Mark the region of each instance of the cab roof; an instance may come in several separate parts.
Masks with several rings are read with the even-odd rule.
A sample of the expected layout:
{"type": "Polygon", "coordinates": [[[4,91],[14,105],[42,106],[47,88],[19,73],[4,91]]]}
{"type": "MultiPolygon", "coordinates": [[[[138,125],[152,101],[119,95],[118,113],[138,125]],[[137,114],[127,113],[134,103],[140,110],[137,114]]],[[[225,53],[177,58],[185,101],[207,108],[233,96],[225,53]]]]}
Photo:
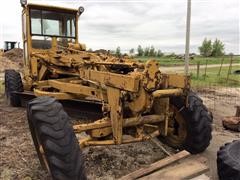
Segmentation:
{"type": "Polygon", "coordinates": [[[30,3],[26,5],[28,6],[26,7],[31,8],[45,10],[50,10],[63,12],[76,13],[78,12],[78,9],[69,8],[57,6],[48,5],[36,4],[32,4],[30,3]]]}

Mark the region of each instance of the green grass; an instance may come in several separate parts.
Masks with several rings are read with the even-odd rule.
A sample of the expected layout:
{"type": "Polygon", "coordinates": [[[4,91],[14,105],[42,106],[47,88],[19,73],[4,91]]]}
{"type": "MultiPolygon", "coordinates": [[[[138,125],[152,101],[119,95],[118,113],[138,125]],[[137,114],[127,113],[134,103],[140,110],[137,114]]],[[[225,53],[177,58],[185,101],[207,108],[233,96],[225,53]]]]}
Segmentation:
{"type": "MultiPolygon", "coordinates": [[[[145,62],[150,59],[154,59],[159,61],[160,62],[160,66],[169,66],[184,65],[184,60],[182,59],[176,59],[173,57],[136,57],[134,58],[143,62],[145,62]]],[[[200,62],[200,64],[206,64],[206,61],[208,61],[208,64],[221,64],[222,58],[223,57],[211,57],[207,58],[199,56],[195,56],[193,60],[190,60],[190,65],[194,65],[200,62]]],[[[233,63],[240,63],[240,56],[234,56],[233,59],[233,63]]],[[[230,57],[225,55],[223,63],[226,64],[228,64],[230,61],[230,57]]]]}
{"type": "Polygon", "coordinates": [[[206,72],[206,77],[205,74],[205,70],[204,68],[200,69],[200,73],[198,79],[197,77],[196,70],[192,70],[191,74],[192,80],[192,86],[212,86],[217,85],[217,86],[236,87],[240,87],[240,75],[238,74],[236,74],[232,73],[236,70],[240,70],[240,66],[233,66],[230,74],[229,77],[228,81],[227,82],[228,67],[222,67],[221,73],[222,74],[218,75],[220,67],[210,68],[208,68],[206,72]]]}

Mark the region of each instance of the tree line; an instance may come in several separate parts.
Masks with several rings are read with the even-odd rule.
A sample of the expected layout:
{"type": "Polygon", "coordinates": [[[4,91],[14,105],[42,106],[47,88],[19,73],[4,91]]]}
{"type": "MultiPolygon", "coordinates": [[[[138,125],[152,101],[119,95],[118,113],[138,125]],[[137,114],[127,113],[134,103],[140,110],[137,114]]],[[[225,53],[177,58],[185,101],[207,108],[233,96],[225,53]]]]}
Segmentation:
{"type": "MultiPolygon", "coordinates": [[[[129,50],[129,54],[132,55],[142,56],[149,57],[159,57],[163,56],[163,54],[161,50],[159,49],[155,49],[154,45],[143,48],[141,45],[138,45],[138,47],[136,49],[132,48],[129,50]]],[[[121,48],[119,47],[117,47],[115,53],[116,56],[120,56],[122,55],[121,50],[121,48]]]]}
{"type": "MultiPolygon", "coordinates": [[[[201,55],[205,57],[218,57],[224,55],[225,53],[224,51],[225,47],[224,43],[220,40],[219,39],[215,39],[215,41],[209,40],[206,38],[205,38],[202,43],[200,47],[198,49],[201,55]]],[[[130,49],[128,54],[134,56],[132,55],[142,57],[160,57],[164,56],[164,54],[160,49],[156,49],[152,44],[152,46],[148,46],[144,48],[140,45],[138,45],[138,47],[136,49],[132,48],[130,49]]],[[[123,55],[121,52],[121,48],[118,46],[116,49],[116,51],[112,51],[112,54],[114,54],[119,57],[123,55]]]]}
{"type": "Polygon", "coordinates": [[[217,57],[221,56],[225,54],[224,52],[225,46],[223,42],[218,39],[214,39],[216,40],[213,42],[212,41],[207,39],[206,37],[202,43],[202,45],[198,48],[200,53],[200,55],[204,56],[205,57],[217,57]]]}

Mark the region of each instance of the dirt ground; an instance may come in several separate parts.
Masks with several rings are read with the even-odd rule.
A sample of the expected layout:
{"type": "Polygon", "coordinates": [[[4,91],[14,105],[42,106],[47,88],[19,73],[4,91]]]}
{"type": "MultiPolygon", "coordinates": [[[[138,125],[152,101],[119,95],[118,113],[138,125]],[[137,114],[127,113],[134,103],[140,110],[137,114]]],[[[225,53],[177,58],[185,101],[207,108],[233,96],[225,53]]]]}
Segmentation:
{"type": "Polygon", "coordinates": [[[211,178],[211,179],[218,180],[217,171],[216,158],[217,152],[220,146],[221,146],[227,142],[230,142],[237,139],[240,139],[240,134],[239,132],[235,132],[224,129],[222,125],[222,121],[223,117],[227,116],[231,116],[235,115],[236,111],[235,105],[240,105],[240,88],[228,88],[210,87],[212,88],[207,88],[198,90],[200,95],[204,102],[212,113],[213,113],[213,128],[212,137],[213,137],[210,145],[202,155],[206,157],[208,159],[208,163],[210,168],[210,172],[209,174],[211,178]]]}
{"type": "MultiPolygon", "coordinates": [[[[19,48],[15,48],[15,49],[10,50],[0,55],[0,73],[3,73],[5,69],[14,69],[18,71],[22,71],[23,65],[23,50],[19,48]]],[[[1,80],[1,75],[0,78],[1,80]]]]}
{"type": "MultiPolygon", "coordinates": [[[[18,108],[8,107],[2,103],[0,106],[0,143],[1,150],[0,155],[1,159],[0,164],[0,179],[47,179],[49,178],[42,169],[38,161],[37,155],[34,148],[28,128],[28,124],[26,118],[26,112],[24,108],[18,108]]],[[[118,178],[139,168],[161,159],[166,156],[156,144],[150,141],[148,142],[144,142],[118,146],[96,147],[89,147],[84,149],[83,151],[87,173],[89,179],[113,179],[118,178]]],[[[173,149],[166,147],[169,151],[173,153],[173,149]]]]}
{"type": "MultiPolygon", "coordinates": [[[[47,173],[42,169],[38,160],[37,155],[32,142],[26,118],[26,112],[24,108],[19,108],[7,107],[2,101],[0,104],[0,179],[49,179],[47,173]]],[[[89,147],[82,150],[85,158],[85,162],[87,173],[89,179],[116,179],[124,175],[165,157],[167,157],[162,150],[152,141],[117,146],[95,147],[89,147]]],[[[240,103],[240,88],[222,88],[213,87],[209,88],[198,90],[205,103],[212,112],[214,117],[213,132],[213,138],[209,147],[202,155],[207,157],[210,169],[209,176],[213,179],[217,179],[216,166],[216,153],[219,147],[225,143],[240,138],[240,133],[231,132],[223,129],[221,121],[224,116],[229,116],[234,115],[235,111],[234,106],[240,103]]],[[[174,150],[164,145],[164,146],[169,152],[174,153],[174,150]]]]}

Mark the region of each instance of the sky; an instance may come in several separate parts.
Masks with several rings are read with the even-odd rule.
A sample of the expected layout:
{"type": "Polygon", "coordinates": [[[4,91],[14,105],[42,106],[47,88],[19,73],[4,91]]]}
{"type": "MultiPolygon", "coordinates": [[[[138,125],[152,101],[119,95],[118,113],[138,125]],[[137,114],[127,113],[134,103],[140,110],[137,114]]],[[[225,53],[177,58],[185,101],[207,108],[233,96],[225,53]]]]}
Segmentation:
{"type": "MultiPolygon", "coordinates": [[[[99,49],[104,49],[115,50],[119,45],[124,53],[132,48],[136,49],[138,45],[145,47],[153,45],[156,49],[160,49],[164,52],[184,53],[185,45],[185,41],[187,0],[97,0],[27,0],[31,3],[58,5],[66,7],[77,8],[82,5],[85,9],[79,20],[79,39],[80,43],[85,43],[87,47],[94,50],[99,49]]],[[[198,54],[198,48],[205,37],[214,41],[217,38],[224,42],[225,46],[225,52],[228,53],[240,54],[240,0],[192,0],[191,32],[190,41],[190,51],[198,54]]],[[[17,41],[22,42],[21,23],[21,6],[18,0],[6,0],[0,7],[0,48],[3,47],[3,41],[8,40],[17,41]]]]}

